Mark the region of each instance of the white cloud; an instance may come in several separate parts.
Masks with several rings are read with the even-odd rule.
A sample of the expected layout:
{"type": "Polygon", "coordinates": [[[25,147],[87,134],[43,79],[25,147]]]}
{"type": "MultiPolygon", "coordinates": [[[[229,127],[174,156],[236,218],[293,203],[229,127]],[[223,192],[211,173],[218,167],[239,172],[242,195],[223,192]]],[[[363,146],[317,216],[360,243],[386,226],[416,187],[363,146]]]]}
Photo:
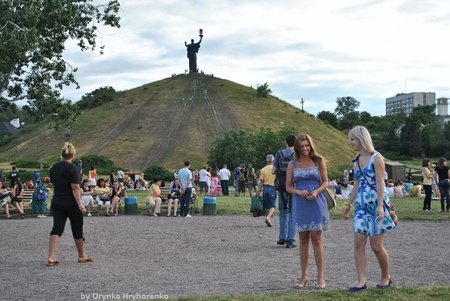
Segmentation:
{"type": "Polygon", "coordinates": [[[412,92],[436,92],[437,97],[450,97],[450,90],[446,77],[448,66],[448,54],[442,34],[450,30],[448,19],[450,9],[443,3],[437,1],[379,0],[348,0],[334,1],[330,0],[272,1],[267,0],[241,1],[232,0],[214,1],[165,1],[123,0],[121,4],[121,29],[100,28],[101,43],[107,46],[103,57],[96,52],[80,52],[73,44],[68,44],[67,60],[79,69],[77,77],[82,87],[78,91],[68,87],[63,95],[76,101],[84,94],[103,86],[112,86],[118,90],[130,89],[154,81],[168,77],[173,73],[183,73],[188,66],[184,42],[193,38],[198,41],[198,28],[204,29],[204,36],[198,56],[198,67],[206,72],[248,86],[254,86],[267,82],[275,95],[301,108],[300,98],[305,98],[304,109],[314,114],[324,110],[334,111],[336,97],[353,96],[361,102],[360,110],[376,115],[385,115],[385,99],[403,91],[412,92]]]}

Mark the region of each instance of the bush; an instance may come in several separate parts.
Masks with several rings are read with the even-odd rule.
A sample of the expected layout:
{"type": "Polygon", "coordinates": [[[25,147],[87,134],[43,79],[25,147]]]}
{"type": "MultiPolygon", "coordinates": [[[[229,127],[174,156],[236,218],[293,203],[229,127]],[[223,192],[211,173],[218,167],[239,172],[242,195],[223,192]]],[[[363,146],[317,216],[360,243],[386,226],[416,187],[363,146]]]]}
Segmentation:
{"type": "Polygon", "coordinates": [[[74,164],[77,164],[80,159],[83,161],[83,172],[87,175],[87,171],[91,169],[91,167],[95,167],[97,171],[98,174],[109,174],[114,168],[114,162],[108,158],[104,156],[96,154],[89,154],[87,155],[82,156],[79,158],[75,158],[73,161],[74,164]]]}
{"type": "MultiPolygon", "coordinates": [[[[11,162],[11,165],[14,165],[19,168],[29,168],[40,169],[41,165],[41,162],[37,161],[29,160],[18,160],[14,162],[11,162]]],[[[50,166],[50,164],[46,162],[42,162],[43,166],[43,168],[49,168],[50,166]]]]}
{"type": "Polygon", "coordinates": [[[165,181],[172,181],[173,179],[173,173],[168,170],[165,168],[159,165],[153,165],[149,167],[148,167],[143,171],[145,178],[148,182],[150,182],[155,178],[157,177],[165,181]]]}

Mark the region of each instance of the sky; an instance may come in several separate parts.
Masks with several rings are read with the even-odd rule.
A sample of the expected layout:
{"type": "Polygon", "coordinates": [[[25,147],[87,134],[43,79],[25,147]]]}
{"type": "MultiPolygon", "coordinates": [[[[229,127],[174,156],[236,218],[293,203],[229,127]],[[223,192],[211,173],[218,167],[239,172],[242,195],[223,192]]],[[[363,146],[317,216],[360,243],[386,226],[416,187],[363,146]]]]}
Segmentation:
{"type": "Polygon", "coordinates": [[[450,63],[445,34],[450,32],[450,7],[445,1],[433,0],[261,0],[182,1],[174,0],[121,0],[121,29],[100,27],[98,44],[105,45],[104,56],[97,51],[81,52],[73,42],[68,42],[65,56],[66,62],[79,69],[75,76],[81,85],[81,89],[65,88],[62,96],[76,102],[85,94],[103,86],[111,86],[117,90],[126,90],[182,73],[189,68],[184,42],[193,39],[197,42],[199,29],[203,29],[204,36],[197,58],[198,68],[206,73],[247,86],[255,87],[267,82],[273,95],[299,108],[303,99],[303,109],[314,115],[321,111],[335,112],[337,97],[352,96],[360,102],[359,111],[367,111],[372,115],[385,116],[385,99],[405,92],[435,92],[437,97],[450,97],[450,84],[446,76],[450,69],[450,63]]]}

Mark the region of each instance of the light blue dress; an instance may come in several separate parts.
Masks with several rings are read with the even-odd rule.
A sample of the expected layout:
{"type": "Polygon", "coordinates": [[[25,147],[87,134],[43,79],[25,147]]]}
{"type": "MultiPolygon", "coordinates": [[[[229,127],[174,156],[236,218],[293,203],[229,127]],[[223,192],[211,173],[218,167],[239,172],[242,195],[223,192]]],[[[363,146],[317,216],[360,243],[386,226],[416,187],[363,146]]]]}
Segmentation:
{"type": "MultiPolygon", "coordinates": [[[[309,200],[297,194],[293,194],[292,211],[295,223],[296,232],[317,231],[326,231],[330,229],[330,221],[325,194],[322,192],[313,200],[309,200]]],[[[310,193],[321,185],[319,169],[317,165],[306,168],[297,168],[294,160],[290,162],[294,165],[294,178],[293,180],[295,189],[306,190],[310,193]]]]}
{"type": "MultiPolygon", "coordinates": [[[[360,171],[357,160],[354,164],[355,177],[359,183],[359,187],[354,205],[355,206],[354,215],[354,232],[363,234],[371,237],[395,229],[396,227],[389,214],[386,205],[383,206],[384,210],[384,218],[377,222],[376,213],[378,203],[378,199],[376,190],[376,180],[374,164],[374,159],[379,153],[375,152],[371,157],[368,165],[360,171]]],[[[389,207],[389,198],[385,189],[384,201],[389,207]]]]}

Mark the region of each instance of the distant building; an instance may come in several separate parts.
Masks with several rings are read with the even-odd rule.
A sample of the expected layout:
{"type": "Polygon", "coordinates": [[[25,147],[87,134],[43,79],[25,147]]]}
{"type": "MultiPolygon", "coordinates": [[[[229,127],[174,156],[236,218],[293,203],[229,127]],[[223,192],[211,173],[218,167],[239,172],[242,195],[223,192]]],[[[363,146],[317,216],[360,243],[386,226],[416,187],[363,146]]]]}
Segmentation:
{"type": "Polygon", "coordinates": [[[386,115],[393,115],[400,112],[404,112],[408,117],[412,112],[413,108],[419,106],[436,105],[436,96],[434,92],[413,92],[411,93],[400,93],[393,97],[386,98],[386,115]]]}
{"type": "Polygon", "coordinates": [[[0,139],[5,135],[11,136],[12,135],[18,130],[8,122],[0,122],[0,139]]]}
{"type": "Polygon", "coordinates": [[[440,125],[443,126],[448,122],[450,121],[450,117],[448,113],[448,101],[449,99],[445,97],[441,97],[437,99],[436,107],[437,105],[437,118],[440,125]]]}

